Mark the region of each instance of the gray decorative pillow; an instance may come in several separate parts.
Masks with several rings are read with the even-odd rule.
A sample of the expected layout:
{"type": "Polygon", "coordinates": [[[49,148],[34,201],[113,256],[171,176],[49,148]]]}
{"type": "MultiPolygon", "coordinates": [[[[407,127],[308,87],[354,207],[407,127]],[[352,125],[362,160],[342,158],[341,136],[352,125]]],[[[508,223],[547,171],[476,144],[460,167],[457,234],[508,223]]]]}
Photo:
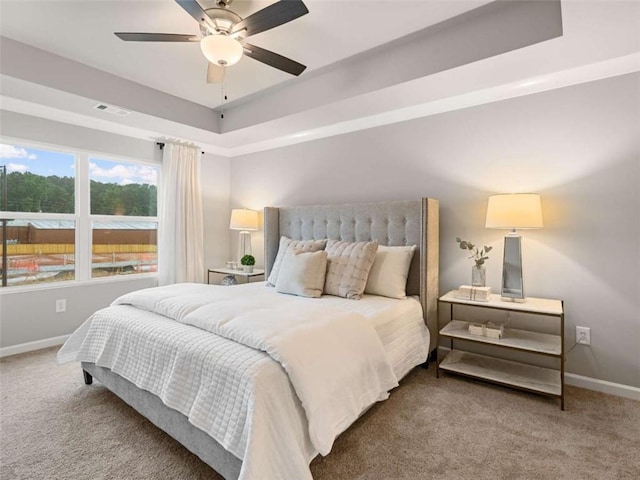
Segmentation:
{"type": "Polygon", "coordinates": [[[293,248],[302,252],[312,252],[324,250],[327,243],[327,239],[319,240],[293,240],[287,237],[281,236],[278,252],[269,276],[267,280],[267,285],[272,286],[276,285],[281,265],[286,253],[289,248],[293,248]]]}
{"type": "Polygon", "coordinates": [[[307,297],[318,298],[322,296],[327,264],[327,252],[323,250],[314,252],[302,252],[298,250],[289,248],[283,259],[275,288],[277,292],[307,297]]]}
{"type": "Polygon", "coordinates": [[[374,261],[378,245],[377,241],[367,242],[352,242],[329,240],[326,247],[328,255],[328,263],[325,281],[324,293],[351,299],[359,299],[364,291],[370,270],[374,261]]]}

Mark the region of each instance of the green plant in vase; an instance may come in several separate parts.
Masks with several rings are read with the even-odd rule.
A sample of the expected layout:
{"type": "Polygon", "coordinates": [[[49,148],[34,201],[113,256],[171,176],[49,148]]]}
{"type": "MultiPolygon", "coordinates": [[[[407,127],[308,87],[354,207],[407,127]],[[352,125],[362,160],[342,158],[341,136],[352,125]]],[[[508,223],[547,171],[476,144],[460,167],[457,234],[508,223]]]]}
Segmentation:
{"type": "Polygon", "coordinates": [[[492,246],[485,246],[480,249],[471,242],[463,240],[457,236],[456,241],[461,249],[466,250],[470,253],[469,258],[474,260],[475,264],[472,268],[472,286],[484,287],[486,284],[486,270],[484,266],[485,261],[490,258],[486,255],[492,250],[492,246]]]}
{"type": "Polygon", "coordinates": [[[255,258],[251,255],[247,254],[242,257],[240,262],[243,267],[243,270],[248,273],[254,272],[253,271],[253,270],[255,263],[255,258]]]}

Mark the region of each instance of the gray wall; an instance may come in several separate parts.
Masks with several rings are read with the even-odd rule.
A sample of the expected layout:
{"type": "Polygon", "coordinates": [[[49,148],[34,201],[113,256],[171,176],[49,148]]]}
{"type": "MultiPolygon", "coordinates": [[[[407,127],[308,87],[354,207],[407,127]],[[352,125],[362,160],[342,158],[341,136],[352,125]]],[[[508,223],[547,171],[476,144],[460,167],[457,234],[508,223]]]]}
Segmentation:
{"type": "Polygon", "coordinates": [[[99,309],[107,306],[117,297],[130,291],[158,285],[156,279],[148,277],[143,279],[139,279],[68,286],[48,287],[30,291],[0,293],[0,329],[1,339],[0,347],[6,347],[70,334],[94,312],[99,309]],[[55,302],[59,299],[67,299],[67,312],[55,313],[55,302]]]}
{"type": "MultiPolygon", "coordinates": [[[[202,159],[201,170],[201,187],[203,200],[204,230],[205,241],[204,246],[204,268],[213,268],[223,266],[228,259],[230,248],[229,228],[230,214],[230,159],[210,154],[205,154],[202,159]]],[[[210,280],[214,281],[213,274],[210,280]]]]}
{"type": "MultiPolygon", "coordinates": [[[[523,232],[525,283],[528,295],[565,299],[567,346],[573,346],[575,325],[592,327],[592,347],[577,346],[568,356],[567,369],[572,373],[640,387],[640,122],[640,75],[635,74],[601,81],[236,158],[231,160],[206,154],[202,166],[205,225],[205,266],[218,266],[234,254],[237,238],[228,229],[230,206],[260,209],[266,205],[288,205],[419,198],[426,195],[441,199],[441,292],[469,282],[471,263],[455,245],[455,236],[495,247],[487,266],[489,284],[498,291],[504,233],[483,228],[487,197],[497,192],[526,191],[542,194],[546,228],[523,232]]],[[[122,293],[155,284],[151,278],[117,282],[59,287],[22,293],[0,292],[0,346],[8,346],[71,333],[88,315],[122,293]],[[67,297],[67,313],[54,314],[54,301],[67,297]]],[[[151,141],[143,141],[0,110],[1,133],[6,136],[156,161],[161,157],[151,141]]],[[[262,265],[262,232],[253,232],[253,250],[262,265]]]]}
{"type": "MultiPolygon", "coordinates": [[[[489,285],[499,292],[504,231],[483,228],[488,196],[494,193],[533,192],[542,194],[545,229],[522,231],[526,295],[564,299],[566,311],[566,346],[574,345],[576,325],[591,327],[592,346],[578,346],[568,355],[567,372],[623,384],[640,387],[640,92],[640,75],[633,74],[491,104],[235,158],[231,164],[231,204],[250,207],[406,199],[430,196],[440,199],[441,242],[440,285],[442,293],[470,281],[471,262],[456,245],[455,236],[495,247],[487,264],[489,285]]],[[[254,252],[262,253],[258,235],[254,234],[254,252]]]]}
{"type": "MultiPolygon", "coordinates": [[[[0,348],[70,334],[94,311],[107,305],[118,296],[127,292],[157,285],[156,278],[121,278],[110,282],[58,285],[25,292],[14,292],[9,288],[0,290],[0,348]],[[67,298],[67,312],[55,314],[55,300],[67,298]]],[[[0,111],[1,134],[5,137],[76,148],[148,161],[161,162],[161,153],[152,140],[145,141],[6,111],[0,111]]],[[[202,186],[205,222],[205,265],[223,265],[229,250],[228,226],[229,218],[229,159],[207,154],[202,159],[202,186]]]]}

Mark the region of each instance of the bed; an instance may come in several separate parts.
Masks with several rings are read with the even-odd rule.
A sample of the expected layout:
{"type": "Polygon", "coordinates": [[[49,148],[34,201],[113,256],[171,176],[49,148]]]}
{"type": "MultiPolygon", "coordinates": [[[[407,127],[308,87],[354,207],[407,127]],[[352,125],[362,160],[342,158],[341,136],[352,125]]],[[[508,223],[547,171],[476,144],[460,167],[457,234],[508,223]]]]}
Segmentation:
{"type": "MultiPolygon", "coordinates": [[[[281,236],[296,240],[334,239],[350,242],[376,241],[384,246],[418,246],[411,260],[406,286],[407,300],[390,300],[374,295],[364,295],[360,302],[331,296],[308,300],[278,293],[261,283],[231,287],[192,285],[159,287],[149,294],[135,292],[96,314],[80,327],[58,353],[59,362],[80,361],[87,385],[95,378],[227,479],[278,478],[312,479],[308,463],[319,453],[326,455],[331,449],[332,440],[355,419],[333,425],[331,415],[315,397],[322,394],[329,381],[320,389],[293,368],[291,360],[276,362],[280,351],[271,352],[272,345],[238,345],[234,336],[249,337],[265,323],[252,311],[269,311],[274,323],[289,312],[307,312],[310,318],[316,315],[332,329],[347,328],[330,340],[339,344],[342,338],[364,343],[344,355],[356,364],[361,356],[356,348],[369,348],[365,342],[371,330],[388,359],[395,383],[417,365],[425,362],[435,347],[438,286],[438,201],[425,198],[417,201],[408,201],[293,207],[268,207],[264,209],[265,267],[267,277],[275,267],[281,236]],[[250,329],[237,333],[226,319],[233,309],[235,315],[249,316],[250,329]],[[244,298],[244,306],[256,305],[238,314],[232,297],[244,298]],[[162,312],[145,307],[145,302],[164,305],[162,312]],[[208,315],[214,313],[224,320],[213,324],[208,315]],[[359,322],[368,330],[350,330],[359,322]],[[163,300],[174,294],[175,303],[163,300]],[[170,320],[172,315],[188,322],[170,320]],[[328,424],[333,431],[323,431],[328,424]]],[[[294,342],[284,340],[284,349],[294,348],[322,357],[315,340],[332,334],[333,330],[309,330],[306,347],[297,336],[294,342]]],[[[319,362],[318,378],[322,377],[331,356],[319,362]]],[[[360,405],[354,407],[358,415],[367,409],[360,405]]],[[[392,389],[388,383],[381,390],[392,389]]]]}

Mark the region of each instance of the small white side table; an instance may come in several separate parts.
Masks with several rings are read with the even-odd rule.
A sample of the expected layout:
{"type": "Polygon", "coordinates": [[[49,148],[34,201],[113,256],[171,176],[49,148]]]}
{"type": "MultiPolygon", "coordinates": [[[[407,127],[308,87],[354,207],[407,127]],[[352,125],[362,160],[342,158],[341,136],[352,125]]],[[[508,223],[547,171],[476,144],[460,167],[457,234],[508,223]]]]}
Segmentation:
{"type": "Polygon", "coordinates": [[[210,275],[213,273],[224,275],[238,277],[242,277],[246,279],[245,283],[249,283],[251,278],[264,275],[264,270],[254,268],[253,272],[250,273],[239,270],[230,269],[221,267],[222,268],[209,268],[207,271],[207,283],[210,284],[210,275]]]}

